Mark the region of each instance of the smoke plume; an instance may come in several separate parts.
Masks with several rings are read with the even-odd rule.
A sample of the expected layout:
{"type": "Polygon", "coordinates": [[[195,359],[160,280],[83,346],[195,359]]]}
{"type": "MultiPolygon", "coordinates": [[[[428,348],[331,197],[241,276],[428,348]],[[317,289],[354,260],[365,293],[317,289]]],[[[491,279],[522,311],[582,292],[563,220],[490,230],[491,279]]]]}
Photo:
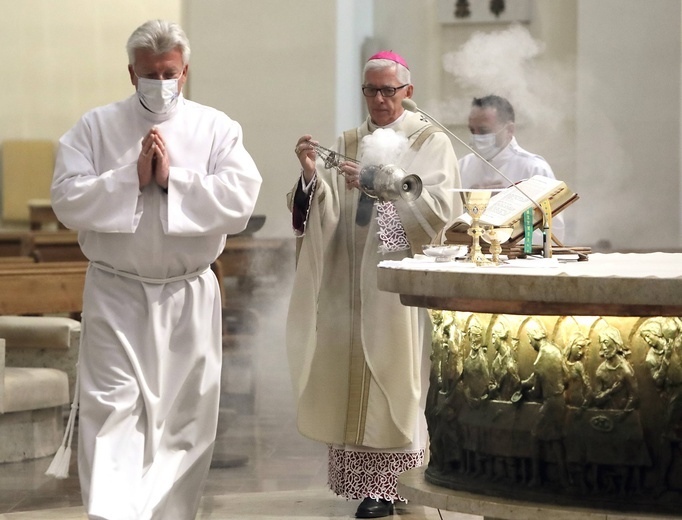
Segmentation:
{"type": "Polygon", "coordinates": [[[381,165],[394,164],[409,148],[409,141],[405,135],[390,129],[385,129],[379,128],[371,134],[364,137],[361,142],[360,149],[360,163],[368,165],[381,165]]]}
{"type": "Polygon", "coordinates": [[[517,119],[528,125],[541,124],[545,130],[555,128],[563,122],[567,108],[571,103],[571,95],[568,88],[567,73],[556,64],[540,61],[545,45],[533,38],[527,29],[520,25],[513,25],[506,29],[490,33],[476,32],[458,50],[444,54],[442,61],[445,71],[452,75],[458,87],[466,98],[451,99],[442,104],[437,110],[448,124],[466,124],[472,97],[479,97],[491,94],[497,94],[510,100],[517,113],[517,119]]]}

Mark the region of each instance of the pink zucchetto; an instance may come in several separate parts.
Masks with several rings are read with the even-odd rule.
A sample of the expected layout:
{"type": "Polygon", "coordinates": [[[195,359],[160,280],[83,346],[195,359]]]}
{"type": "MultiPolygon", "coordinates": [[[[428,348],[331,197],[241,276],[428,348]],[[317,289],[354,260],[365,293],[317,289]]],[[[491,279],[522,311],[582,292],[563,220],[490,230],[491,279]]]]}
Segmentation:
{"type": "Polygon", "coordinates": [[[381,51],[371,56],[368,61],[378,59],[384,59],[393,61],[403,66],[409,70],[409,68],[406,62],[403,57],[398,54],[391,51],[381,51]]]}

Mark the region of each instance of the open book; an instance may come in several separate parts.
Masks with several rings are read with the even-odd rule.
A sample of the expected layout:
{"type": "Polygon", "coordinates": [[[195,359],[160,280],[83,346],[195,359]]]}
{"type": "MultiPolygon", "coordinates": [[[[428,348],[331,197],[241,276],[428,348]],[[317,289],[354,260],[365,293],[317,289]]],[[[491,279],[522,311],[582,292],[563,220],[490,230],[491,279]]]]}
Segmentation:
{"type": "MultiPolygon", "coordinates": [[[[511,186],[493,195],[480,219],[480,224],[498,227],[503,226],[512,226],[513,230],[508,243],[515,243],[524,236],[523,215],[528,208],[534,208],[534,228],[542,227],[543,217],[541,210],[528,197],[540,204],[545,200],[549,201],[553,216],[578,199],[578,195],[572,192],[563,181],[541,176],[535,176],[529,179],[522,181],[515,186],[511,186]]],[[[472,218],[465,212],[457,218],[446,232],[446,240],[452,243],[470,243],[471,237],[466,233],[472,222],[472,218]]]]}

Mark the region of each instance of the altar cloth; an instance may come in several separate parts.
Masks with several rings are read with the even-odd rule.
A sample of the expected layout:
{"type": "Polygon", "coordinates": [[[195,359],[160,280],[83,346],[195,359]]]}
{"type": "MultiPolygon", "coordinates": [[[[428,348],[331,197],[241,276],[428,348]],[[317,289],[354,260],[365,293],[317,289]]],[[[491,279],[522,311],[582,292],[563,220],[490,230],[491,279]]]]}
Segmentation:
{"type": "Polygon", "coordinates": [[[420,255],[398,261],[381,261],[378,267],[423,271],[460,272],[468,272],[475,270],[480,273],[527,274],[553,276],[561,275],[568,276],[612,276],[628,278],[654,277],[659,278],[682,278],[682,254],[657,252],[653,253],[592,253],[587,261],[565,260],[560,257],[540,258],[511,259],[499,266],[478,266],[474,263],[459,260],[444,262],[438,262],[431,257],[420,255]]]}

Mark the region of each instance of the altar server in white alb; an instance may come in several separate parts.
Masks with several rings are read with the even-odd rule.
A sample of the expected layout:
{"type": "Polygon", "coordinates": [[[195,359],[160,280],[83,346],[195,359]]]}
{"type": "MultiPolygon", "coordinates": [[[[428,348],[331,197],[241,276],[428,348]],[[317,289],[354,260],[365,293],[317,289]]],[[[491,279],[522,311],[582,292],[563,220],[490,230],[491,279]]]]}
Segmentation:
{"type": "Polygon", "coordinates": [[[181,90],[187,78],[190,48],[183,30],[176,24],[154,19],[137,28],[128,40],[129,75],[137,92],[126,99],[89,111],[60,141],[52,187],[52,203],[59,220],[69,228],[78,230],[80,246],[90,262],[85,282],[79,367],[80,401],[78,453],[79,473],[85,506],[89,519],[126,520],[189,520],[195,518],[212,455],[217,425],[221,363],[221,305],[218,281],[209,266],[223,250],[226,235],[243,231],[254,208],[262,180],[254,161],[244,147],[241,126],[222,112],[184,99],[181,90]]]}

